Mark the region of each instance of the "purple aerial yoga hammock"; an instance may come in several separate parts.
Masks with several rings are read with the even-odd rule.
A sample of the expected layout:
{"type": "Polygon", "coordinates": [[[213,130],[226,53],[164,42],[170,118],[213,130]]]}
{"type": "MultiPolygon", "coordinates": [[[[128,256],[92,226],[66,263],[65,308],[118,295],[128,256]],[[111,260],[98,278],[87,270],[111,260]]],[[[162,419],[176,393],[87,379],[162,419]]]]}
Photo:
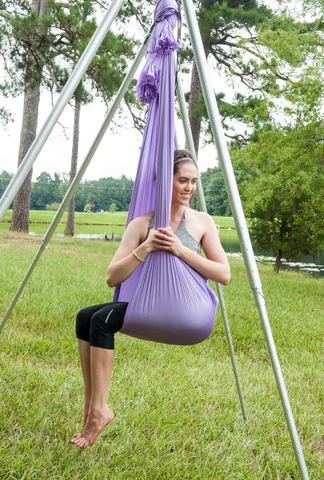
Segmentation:
{"type": "MultiPolygon", "coordinates": [[[[204,277],[176,256],[164,251],[157,251],[150,254],[144,263],[140,264],[129,278],[115,289],[114,301],[129,301],[121,333],[139,338],[163,343],[185,345],[198,343],[206,339],[213,329],[217,305],[217,298],[204,277]]],[[[179,9],[175,0],[159,0],[154,13],[155,24],[148,47],[147,60],[137,85],[137,94],[140,101],[150,104],[144,138],[128,216],[127,224],[136,217],[155,210],[155,228],[168,226],[171,204],[173,176],[173,162],[174,150],[177,146],[174,123],[174,62],[172,52],[179,47],[173,35],[179,9]]]]}

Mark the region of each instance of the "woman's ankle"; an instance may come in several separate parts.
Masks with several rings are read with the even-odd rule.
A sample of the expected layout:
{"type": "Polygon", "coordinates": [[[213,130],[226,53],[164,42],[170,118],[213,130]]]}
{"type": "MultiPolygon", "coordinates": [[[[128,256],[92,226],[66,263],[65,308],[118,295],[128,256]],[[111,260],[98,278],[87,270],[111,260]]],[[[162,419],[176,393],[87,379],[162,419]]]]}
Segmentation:
{"type": "Polygon", "coordinates": [[[110,410],[110,409],[106,402],[102,403],[99,403],[91,404],[88,411],[89,415],[94,416],[92,417],[98,418],[106,415],[108,410],[110,410]]]}

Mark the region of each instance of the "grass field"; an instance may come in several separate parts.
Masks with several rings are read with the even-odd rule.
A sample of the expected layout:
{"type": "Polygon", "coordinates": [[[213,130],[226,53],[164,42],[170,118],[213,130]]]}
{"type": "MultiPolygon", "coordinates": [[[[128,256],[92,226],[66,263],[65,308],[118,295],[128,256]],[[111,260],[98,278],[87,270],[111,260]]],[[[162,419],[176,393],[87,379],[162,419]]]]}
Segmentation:
{"type": "MultiPolygon", "coordinates": [[[[104,283],[106,267],[116,248],[116,244],[67,238],[54,238],[43,255],[0,337],[0,476],[1,480],[17,479],[104,479],[193,480],[210,479],[243,480],[298,479],[299,475],[268,355],[261,326],[248,284],[243,262],[231,258],[232,282],[223,289],[249,416],[248,425],[242,418],[220,312],[217,316],[214,332],[204,343],[189,347],[168,346],[141,341],[119,334],[116,338],[116,359],[109,400],[116,418],[92,447],[83,452],[69,444],[69,439],[80,427],[82,419],[82,384],[74,335],[74,317],[79,308],[111,299],[113,292],[104,283]]],[[[324,281],[290,272],[275,275],[270,266],[259,265],[270,320],[311,480],[324,479],[324,376],[323,339],[324,281]]],[[[0,313],[4,313],[39,245],[40,238],[0,231],[1,264],[0,275],[2,290],[0,313]]]]}
{"type": "MultiPolygon", "coordinates": [[[[80,223],[84,225],[117,224],[126,224],[127,216],[127,212],[117,212],[113,214],[110,213],[106,214],[98,213],[90,214],[82,212],[76,212],[75,217],[75,222],[76,224],[80,223]]],[[[50,223],[54,217],[55,213],[50,211],[34,211],[30,211],[30,221],[33,225],[31,225],[31,229],[34,229],[34,224],[38,222],[43,222],[50,223]]],[[[216,224],[223,228],[235,228],[233,217],[222,217],[216,216],[213,217],[216,224]]],[[[3,218],[4,222],[10,221],[12,217],[12,210],[8,210],[3,218]]],[[[66,223],[67,217],[67,213],[64,213],[61,221],[66,223]]],[[[0,222],[0,228],[4,224],[0,222]]]]}

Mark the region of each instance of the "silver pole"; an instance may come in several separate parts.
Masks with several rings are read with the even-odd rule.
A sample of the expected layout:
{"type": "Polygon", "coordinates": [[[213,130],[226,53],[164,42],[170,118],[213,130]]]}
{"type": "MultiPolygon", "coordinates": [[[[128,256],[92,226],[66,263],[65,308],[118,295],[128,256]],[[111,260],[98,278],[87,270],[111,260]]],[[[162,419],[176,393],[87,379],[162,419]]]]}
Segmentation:
{"type": "MultiPolygon", "coordinates": [[[[218,294],[227,341],[229,347],[233,371],[234,371],[235,380],[242,412],[244,420],[248,421],[248,417],[241,383],[233,345],[232,338],[223,295],[222,289],[220,284],[216,283],[218,294]]],[[[179,71],[177,74],[177,96],[186,139],[186,144],[197,162],[192,134],[190,124],[188,112],[186,106],[184,91],[183,90],[179,71]]],[[[198,172],[197,191],[199,206],[201,211],[207,212],[201,179],[198,172]]]]}
{"type": "Polygon", "coordinates": [[[82,55],[73,72],[51,112],[18,168],[14,176],[5,191],[0,201],[0,221],[2,219],[18,191],[32,167],[38,155],[55,125],[65,107],[71,98],[79,83],[106,35],[112,23],[116,17],[125,0],[113,0],[101,23],[93,35],[87,47],[82,55]]]}
{"type": "MultiPolygon", "coordinates": [[[[190,123],[185,100],[185,97],[182,85],[181,77],[179,72],[177,72],[177,97],[179,106],[184,129],[186,141],[186,143],[196,162],[197,166],[198,166],[192,134],[191,130],[190,123]]],[[[202,211],[207,212],[207,209],[203,192],[203,189],[199,172],[199,168],[197,168],[198,172],[197,185],[197,192],[199,208],[202,211]]],[[[177,68],[174,69],[177,71],[177,68]]]]}
{"type": "Polygon", "coordinates": [[[296,458],[302,480],[309,480],[308,473],[292,412],[279,361],[266,309],[261,283],[243,210],[223,130],[214,94],[208,73],[208,68],[197,21],[193,5],[191,0],[183,0],[183,5],[201,84],[215,143],[217,148],[220,161],[230,202],[250,284],[258,310],[262,325],[274,373],[296,458]]]}
{"type": "Polygon", "coordinates": [[[229,323],[224,299],[221,286],[219,283],[216,283],[222,314],[223,321],[228,345],[229,347],[232,365],[233,370],[241,408],[243,417],[245,421],[248,421],[248,417],[245,403],[243,391],[240,378],[237,364],[236,359],[229,323]]]}
{"type": "Polygon", "coordinates": [[[43,239],[34,259],[31,264],[15,295],[8,308],[0,324],[0,332],[3,330],[4,326],[10,315],[36,265],[45,248],[47,248],[49,242],[64,212],[67,208],[71,199],[75,192],[103,137],[130,84],[146,51],[149,38],[148,36],[144,43],[140,49],[115,98],[107,115],[96,137],[91,146],[87,155],[65,195],[63,200],[50,225],[43,239]]]}

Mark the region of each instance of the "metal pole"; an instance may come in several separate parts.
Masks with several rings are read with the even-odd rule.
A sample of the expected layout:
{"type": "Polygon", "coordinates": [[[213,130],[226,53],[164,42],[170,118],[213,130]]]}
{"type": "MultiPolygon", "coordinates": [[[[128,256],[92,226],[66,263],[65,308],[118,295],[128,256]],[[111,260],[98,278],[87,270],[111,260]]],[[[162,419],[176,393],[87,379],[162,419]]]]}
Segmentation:
{"type": "Polygon", "coordinates": [[[248,417],[245,403],[243,391],[239,374],[233,343],[228,320],[226,308],[221,286],[219,283],[216,283],[222,314],[223,321],[226,335],[227,341],[229,347],[232,365],[233,370],[240,403],[241,408],[243,417],[245,421],[248,421],[248,417]]]}
{"type": "Polygon", "coordinates": [[[93,35],[87,47],[81,57],[51,112],[18,168],[16,173],[5,191],[0,201],[0,221],[2,219],[18,191],[32,167],[38,155],[55,125],[65,107],[71,98],[79,83],[106,35],[112,23],[116,17],[125,0],[113,0],[101,23],[93,35]]]}
{"type": "Polygon", "coordinates": [[[217,148],[219,157],[232,210],[250,284],[258,310],[264,333],[276,381],[293,446],[301,478],[305,480],[309,479],[308,473],[301,446],[294,420],[276,349],[268,318],[259,274],[257,268],[241,202],[222,126],[215,97],[208,73],[208,68],[192,0],[183,0],[183,5],[201,84],[215,143],[217,148]]]}
{"type": "MultiPolygon", "coordinates": [[[[179,106],[184,129],[186,141],[186,143],[196,162],[197,166],[198,166],[192,134],[190,124],[189,118],[186,105],[184,92],[182,86],[181,77],[179,72],[177,72],[177,77],[176,81],[177,89],[177,97],[179,106]]],[[[199,167],[197,167],[198,172],[197,185],[197,192],[199,208],[202,211],[207,212],[207,210],[201,180],[199,173],[199,167]]],[[[177,69],[175,66],[175,72],[177,69]]]]}
{"type": "MultiPolygon", "coordinates": [[[[222,289],[220,284],[216,283],[218,294],[227,341],[229,347],[233,371],[234,371],[235,380],[242,412],[244,420],[248,421],[248,417],[241,383],[232,340],[224,299],[222,289]]],[[[188,113],[186,106],[184,91],[183,90],[179,71],[177,74],[177,95],[180,111],[185,133],[186,143],[197,163],[197,161],[188,113]]],[[[200,210],[207,213],[206,205],[200,176],[198,171],[197,189],[197,193],[200,210]]]]}
{"type": "Polygon", "coordinates": [[[36,265],[45,248],[47,248],[49,242],[61,218],[77,188],[101,141],[131,82],[146,51],[149,38],[148,36],[139,51],[117,94],[105,119],[96,137],[91,146],[87,155],[65,195],[63,200],[50,225],[43,239],[34,259],[31,264],[15,295],[10,304],[0,324],[0,332],[3,330],[4,326],[10,315],[36,265]]]}

